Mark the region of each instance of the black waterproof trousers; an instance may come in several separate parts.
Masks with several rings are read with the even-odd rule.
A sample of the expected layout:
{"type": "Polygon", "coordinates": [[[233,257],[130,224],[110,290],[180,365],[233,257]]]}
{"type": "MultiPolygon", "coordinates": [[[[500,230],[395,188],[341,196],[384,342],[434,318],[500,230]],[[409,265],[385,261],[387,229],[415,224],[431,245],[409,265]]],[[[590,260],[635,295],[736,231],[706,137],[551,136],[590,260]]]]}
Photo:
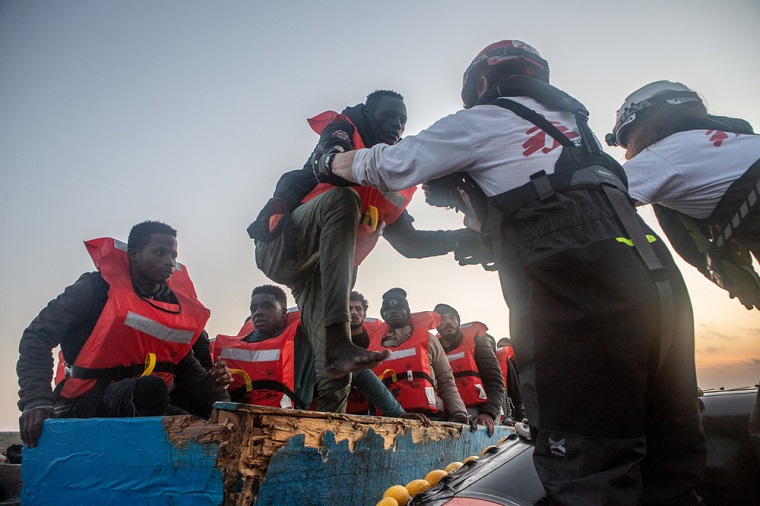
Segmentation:
{"type": "Polygon", "coordinates": [[[522,208],[503,230],[505,244],[513,261],[499,272],[505,297],[510,307],[511,332],[526,411],[535,439],[534,463],[552,504],[700,504],[695,488],[702,476],[706,455],[704,435],[698,408],[692,310],[685,284],[664,243],[646,228],[652,246],[665,268],[654,274],[647,268],[600,193],[555,201],[548,207],[538,203],[530,209],[522,208]],[[669,281],[673,304],[665,315],[655,279],[669,281]],[[663,317],[671,324],[663,327],[663,317]]]}

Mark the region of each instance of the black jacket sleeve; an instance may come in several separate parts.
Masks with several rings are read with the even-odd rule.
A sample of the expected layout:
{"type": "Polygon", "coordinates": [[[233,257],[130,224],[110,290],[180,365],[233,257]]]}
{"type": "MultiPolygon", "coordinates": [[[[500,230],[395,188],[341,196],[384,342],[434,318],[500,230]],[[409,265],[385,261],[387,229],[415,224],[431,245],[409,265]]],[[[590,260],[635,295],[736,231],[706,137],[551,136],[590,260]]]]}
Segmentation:
{"type": "Polygon", "coordinates": [[[210,345],[210,340],[205,329],[204,329],[192,347],[192,350],[194,355],[204,369],[208,371],[213,367],[213,360],[211,356],[210,345]]]}
{"type": "Polygon", "coordinates": [[[192,349],[182,358],[176,367],[175,374],[177,382],[181,384],[185,390],[193,393],[194,400],[199,404],[210,411],[214,402],[221,401],[229,401],[230,397],[227,391],[223,386],[217,385],[216,381],[212,374],[203,367],[199,361],[195,357],[192,349]]]}
{"type": "Polygon", "coordinates": [[[505,397],[505,385],[500,366],[496,357],[486,337],[482,336],[475,336],[475,350],[474,357],[482,383],[489,401],[479,406],[480,412],[489,414],[497,421],[501,411],[503,401],[505,397]]]}
{"type": "Polygon", "coordinates": [[[52,350],[60,344],[67,362],[72,363],[91,333],[106,303],[109,286],[98,272],[84,274],[60,295],[46,306],[31,323],[22,335],[19,346],[19,357],[16,368],[20,388],[18,406],[21,411],[41,406],[54,406],[56,398],[51,389],[53,366],[52,350]]]}
{"type": "Polygon", "coordinates": [[[302,169],[287,172],[281,177],[276,186],[273,197],[284,199],[291,210],[299,206],[305,196],[309,194],[317,184],[313,171],[312,164],[314,160],[318,160],[320,156],[329,150],[336,150],[349,151],[355,149],[351,140],[354,130],[353,126],[348,122],[343,120],[334,122],[327,126],[323,132],[314,150],[302,169]]]}
{"type": "Polygon", "coordinates": [[[446,254],[454,250],[458,240],[471,232],[466,228],[455,230],[437,230],[433,231],[417,230],[413,225],[414,218],[405,210],[396,221],[386,226],[383,232],[383,236],[397,252],[408,258],[423,258],[442,255],[446,254]]]}

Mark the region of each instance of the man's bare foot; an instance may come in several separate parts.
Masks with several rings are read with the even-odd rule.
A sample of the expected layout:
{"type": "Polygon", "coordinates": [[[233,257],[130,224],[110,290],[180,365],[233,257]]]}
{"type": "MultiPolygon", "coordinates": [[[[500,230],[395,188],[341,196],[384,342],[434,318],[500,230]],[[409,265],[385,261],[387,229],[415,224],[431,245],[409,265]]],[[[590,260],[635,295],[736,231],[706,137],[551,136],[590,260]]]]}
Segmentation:
{"type": "Polygon", "coordinates": [[[387,349],[380,352],[369,351],[354,345],[348,340],[335,346],[328,346],[326,351],[325,370],[325,375],[329,378],[333,378],[340,377],[353,372],[374,367],[391,355],[387,349]]]}

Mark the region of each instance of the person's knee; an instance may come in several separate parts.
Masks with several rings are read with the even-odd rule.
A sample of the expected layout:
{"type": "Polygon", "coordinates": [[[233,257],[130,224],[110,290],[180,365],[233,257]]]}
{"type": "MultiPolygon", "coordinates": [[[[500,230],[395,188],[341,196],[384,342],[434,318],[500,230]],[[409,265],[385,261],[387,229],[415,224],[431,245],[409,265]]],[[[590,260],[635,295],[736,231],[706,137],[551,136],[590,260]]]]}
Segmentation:
{"type": "Polygon", "coordinates": [[[324,194],[325,202],[329,207],[331,209],[340,209],[343,213],[356,214],[357,220],[360,214],[361,200],[357,192],[349,187],[335,187],[324,194]]]}
{"type": "Polygon", "coordinates": [[[137,412],[138,416],[161,416],[165,414],[169,404],[169,393],[167,384],[160,378],[156,376],[146,376],[137,380],[134,390],[134,405],[137,412]]]}

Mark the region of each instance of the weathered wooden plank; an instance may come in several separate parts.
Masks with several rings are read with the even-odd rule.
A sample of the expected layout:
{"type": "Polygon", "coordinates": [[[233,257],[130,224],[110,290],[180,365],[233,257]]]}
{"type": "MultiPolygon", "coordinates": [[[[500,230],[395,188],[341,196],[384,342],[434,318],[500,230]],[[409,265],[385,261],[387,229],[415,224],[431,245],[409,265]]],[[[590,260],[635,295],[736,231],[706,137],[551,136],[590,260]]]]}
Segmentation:
{"type": "Polygon", "coordinates": [[[116,419],[46,420],[37,448],[26,448],[24,455],[22,501],[27,504],[139,504],[162,505],[176,504],[275,505],[289,504],[308,505],[337,504],[358,506],[377,502],[387,487],[424,477],[429,471],[475,454],[509,433],[507,428],[498,428],[493,438],[488,438],[484,429],[473,433],[466,425],[437,422],[428,427],[411,420],[305,412],[231,404],[218,404],[210,423],[183,417],[116,419]]]}
{"type": "Polygon", "coordinates": [[[494,436],[489,438],[483,428],[474,433],[461,424],[435,423],[426,428],[419,422],[401,419],[304,412],[226,403],[215,413],[215,421],[240,428],[251,433],[264,433],[270,436],[245,447],[241,453],[252,452],[236,462],[239,468],[227,467],[225,473],[227,491],[236,490],[240,493],[226,495],[227,504],[249,504],[253,501],[260,506],[288,504],[311,505],[335,504],[360,506],[377,502],[385,489],[394,484],[404,484],[416,478],[423,478],[431,469],[441,469],[451,462],[461,460],[480,451],[512,432],[504,427],[498,427],[494,436]]]}

